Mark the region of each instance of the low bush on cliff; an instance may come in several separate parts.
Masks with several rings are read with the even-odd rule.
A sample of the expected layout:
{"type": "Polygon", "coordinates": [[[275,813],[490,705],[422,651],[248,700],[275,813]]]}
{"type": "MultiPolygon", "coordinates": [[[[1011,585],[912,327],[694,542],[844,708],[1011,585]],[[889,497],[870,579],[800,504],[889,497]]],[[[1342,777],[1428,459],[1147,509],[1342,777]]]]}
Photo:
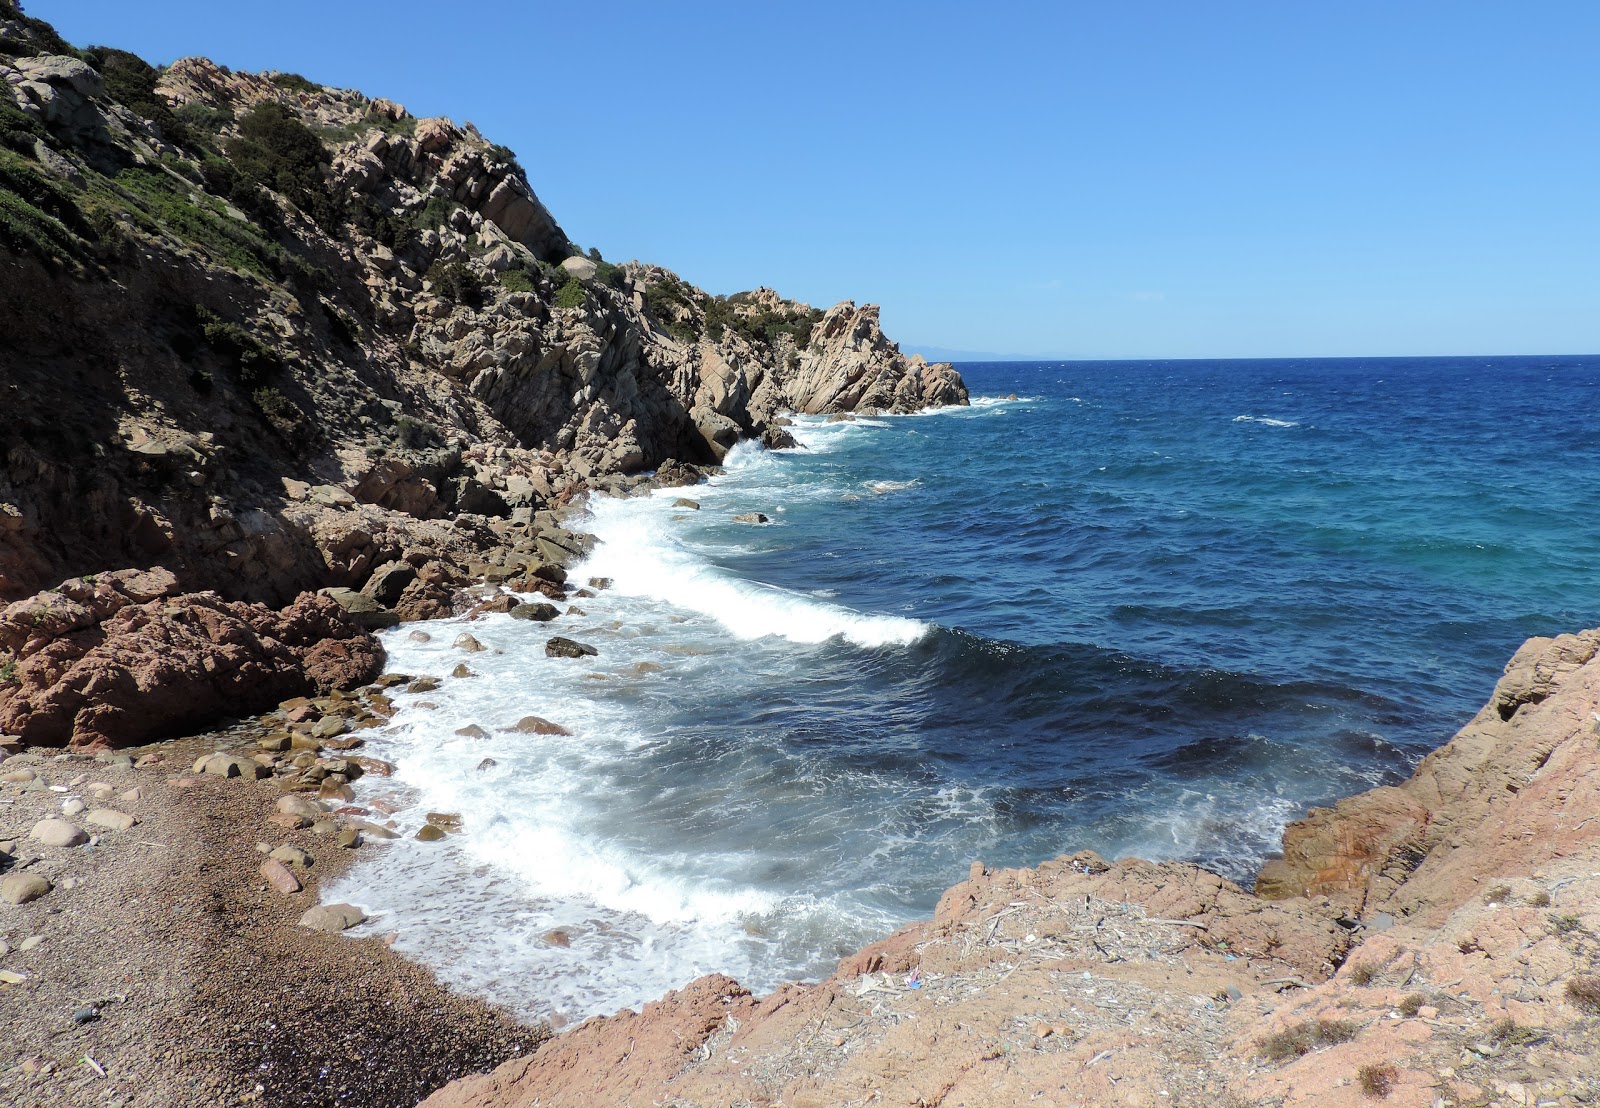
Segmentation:
{"type": "Polygon", "coordinates": [[[713,297],[706,305],[706,333],[712,340],[720,340],[727,330],[731,330],[753,342],[775,343],[785,336],[802,350],[808,345],[811,332],[824,313],[816,309],[788,308],[772,309],[763,307],[752,310],[742,308],[746,301],[739,293],[729,297],[713,297]]]}
{"type": "Polygon", "coordinates": [[[462,262],[434,263],[424,276],[435,294],[446,300],[476,308],[481,306],[483,301],[483,289],[475,272],[462,262]]]}
{"type": "Polygon", "coordinates": [[[277,103],[260,103],[238,120],[240,136],[228,144],[228,152],[236,169],[246,180],[279,193],[330,233],[337,230],[343,219],[342,207],[325,186],[331,157],[319,137],[289,109],[277,103]]]}
{"type": "Polygon", "coordinates": [[[266,380],[281,368],[281,363],[274,351],[241,325],[225,320],[207,308],[201,307],[195,310],[201,333],[207,344],[233,369],[239,380],[245,387],[254,390],[261,388],[266,380]]]}
{"type": "Polygon", "coordinates": [[[1587,1012],[1600,1014],[1600,976],[1590,975],[1578,975],[1569,979],[1565,987],[1566,997],[1573,1005],[1587,1012]]]}
{"type": "Polygon", "coordinates": [[[555,305],[560,308],[569,309],[581,307],[585,303],[587,296],[583,284],[574,277],[569,277],[557,292],[555,299],[555,305]]]}
{"type": "Polygon", "coordinates": [[[83,52],[84,60],[100,72],[105,81],[107,96],[157,126],[165,140],[176,145],[190,147],[195,137],[184,122],[175,115],[168,103],[155,90],[160,75],[158,70],[131,52],[104,46],[92,46],[83,52]]]}
{"type": "Polygon", "coordinates": [[[511,292],[532,293],[536,291],[537,287],[533,279],[525,270],[518,268],[512,268],[501,272],[498,276],[498,283],[504,288],[511,292]]]}

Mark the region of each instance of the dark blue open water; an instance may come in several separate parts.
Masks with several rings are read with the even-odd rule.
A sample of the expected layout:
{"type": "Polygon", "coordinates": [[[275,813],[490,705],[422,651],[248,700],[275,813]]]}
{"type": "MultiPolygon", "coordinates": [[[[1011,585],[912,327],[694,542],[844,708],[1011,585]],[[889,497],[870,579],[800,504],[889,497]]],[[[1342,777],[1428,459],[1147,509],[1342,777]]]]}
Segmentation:
{"type": "MultiPolygon", "coordinates": [[[[390,739],[416,807],[466,811],[469,828],[447,855],[400,848],[349,878],[349,890],[450,977],[529,1011],[589,1012],[637,1002],[709,969],[731,972],[756,986],[827,971],[838,955],[929,909],[972,859],[1023,865],[1078,848],[1195,860],[1247,883],[1289,820],[1313,805],[1401,776],[1471,716],[1522,639],[1600,624],[1600,357],[1007,364],[961,366],[977,402],[968,410],[796,426],[808,449],[771,454],[742,448],[712,486],[596,505],[594,571],[616,582],[562,627],[602,651],[583,664],[543,658],[545,628],[507,620],[472,631],[506,653],[482,664],[489,680],[448,685],[432,711],[403,711],[390,739]],[[465,721],[498,726],[533,711],[570,726],[571,739],[466,741],[452,735],[465,721]],[[480,935],[432,918],[424,892],[446,882],[495,923],[480,935]],[[536,936],[557,925],[574,935],[571,950],[550,950],[536,936]],[[775,522],[753,528],[730,517],[753,509],[775,522]],[[698,512],[672,506],[680,492],[702,503],[698,512]]],[[[390,643],[404,669],[445,674],[456,661],[442,633],[430,644],[390,643]]]]}

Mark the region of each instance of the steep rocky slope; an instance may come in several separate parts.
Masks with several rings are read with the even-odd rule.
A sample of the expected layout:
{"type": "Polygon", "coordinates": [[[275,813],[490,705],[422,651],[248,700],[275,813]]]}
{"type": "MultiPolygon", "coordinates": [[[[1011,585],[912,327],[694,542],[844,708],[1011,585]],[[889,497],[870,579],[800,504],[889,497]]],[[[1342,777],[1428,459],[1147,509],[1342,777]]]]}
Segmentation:
{"type": "Polygon", "coordinates": [[[641,1011],[585,1022],[533,1055],[445,1088],[425,1102],[431,1108],[590,1105],[1023,1105],[1396,1105],[1575,1105],[1600,1103],[1600,759],[1600,630],[1529,642],[1514,657],[1485,709],[1399,788],[1366,792],[1289,828],[1286,861],[1268,866],[1258,897],[1194,866],[1069,855],[1030,869],[990,872],[981,865],[943,897],[933,920],[913,925],[846,960],[828,981],[755,998],[725,976],[703,978],[641,1011]]]}
{"type": "MultiPolygon", "coordinates": [[[[163,567],[180,593],[207,589],[224,600],[286,605],[304,590],[327,589],[362,628],[446,614],[473,601],[461,588],[488,578],[559,590],[558,566],[585,542],[562,526],[561,511],[589,490],[630,491],[653,470],[663,482],[694,482],[744,437],[790,446],[783,413],[902,411],[967,401],[955,371],[902,355],[880,330],[877,308],[845,302],[823,312],[763,290],[715,298],[660,267],[581,255],[534,193],[513,152],[443,118],[417,119],[393,102],[318,86],[293,74],[241,74],[193,57],[161,70],[112,47],[74,48],[10,0],[0,0],[0,579],[0,623],[17,626],[50,609],[63,581],[107,571],[163,567]]],[[[52,634],[15,633],[0,649],[0,730],[32,740],[86,746],[136,741],[198,722],[175,688],[199,689],[148,658],[165,619],[68,621],[52,634]],[[108,726],[87,691],[117,686],[139,696],[151,719],[108,726]]],[[[247,651],[225,642],[233,623],[199,620],[238,677],[236,710],[265,710],[284,681],[259,679],[295,651],[268,634],[247,651]]],[[[329,623],[325,656],[361,628],[329,623]]]]}
{"type": "Polygon", "coordinates": [[[46,26],[0,0],[0,466],[0,600],[15,600],[77,573],[161,563],[187,588],[282,604],[303,588],[364,585],[364,571],[394,559],[459,561],[464,549],[507,547],[511,526],[576,493],[668,462],[715,463],[739,437],[784,444],[780,412],[889,411],[966,400],[954,370],[902,356],[879,328],[876,308],[843,303],[823,313],[765,291],[714,298],[660,267],[582,257],[534,193],[511,151],[445,119],[416,119],[395,103],[314,85],[292,74],[236,74],[203,59],[184,59],[161,71],[111,48],[73,49],[46,26]],[[359,503],[380,512],[339,523],[359,503]]]}

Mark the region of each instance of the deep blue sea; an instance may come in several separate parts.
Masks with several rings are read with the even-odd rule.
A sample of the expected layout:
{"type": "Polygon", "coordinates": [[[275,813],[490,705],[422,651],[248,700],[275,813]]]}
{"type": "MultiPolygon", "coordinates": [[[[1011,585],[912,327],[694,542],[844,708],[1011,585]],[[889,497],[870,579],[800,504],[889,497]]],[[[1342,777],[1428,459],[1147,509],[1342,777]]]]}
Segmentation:
{"type": "MultiPolygon", "coordinates": [[[[1196,861],[1247,884],[1290,820],[1317,804],[1402,776],[1476,712],[1522,639],[1600,625],[1600,357],[964,364],[973,406],[911,416],[797,421],[798,450],[739,448],[712,484],[592,505],[599,550],[579,573],[614,583],[550,626],[493,617],[470,626],[491,651],[465,659],[479,675],[402,701],[394,727],[372,744],[402,772],[362,788],[399,806],[407,828],[429,810],[461,812],[467,829],[441,845],[404,841],[363,861],[332,894],[362,902],[382,930],[456,983],[533,1014],[576,1016],[640,1003],[705,971],[728,971],[756,989],[829,972],[839,956],[930,910],[973,860],[1018,866],[1079,849],[1196,861]],[[600,649],[583,662],[543,657],[551,627],[600,649]],[[561,723],[571,736],[530,736],[496,731],[530,713],[561,723]],[[487,740],[453,734],[470,722],[491,730],[487,740]],[[752,510],[773,521],[756,527],[731,518],[752,510]]],[[[443,623],[425,644],[391,632],[392,668],[444,677],[462,657],[443,623]]]]}

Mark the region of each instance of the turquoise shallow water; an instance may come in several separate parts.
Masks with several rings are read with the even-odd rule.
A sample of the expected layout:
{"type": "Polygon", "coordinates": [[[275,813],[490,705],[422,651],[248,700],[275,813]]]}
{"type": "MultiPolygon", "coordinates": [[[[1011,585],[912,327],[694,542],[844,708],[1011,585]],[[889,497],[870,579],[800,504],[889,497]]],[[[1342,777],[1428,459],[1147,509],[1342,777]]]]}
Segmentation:
{"type": "MultiPolygon", "coordinates": [[[[469,812],[468,831],[442,852],[404,843],[353,874],[345,890],[457,982],[528,1010],[579,1013],[638,1003],[703,971],[729,971],[755,987],[827,972],[838,956],[927,911],[972,859],[1022,865],[1078,848],[1198,861],[1245,882],[1304,808],[1400,776],[1471,716],[1522,639],[1600,624],[1600,430],[1594,424],[1600,357],[1246,362],[988,364],[961,366],[977,400],[971,409],[795,427],[806,449],[771,453],[741,447],[712,485],[593,507],[600,547],[587,570],[616,581],[562,628],[601,650],[583,663],[543,658],[544,629],[508,620],[476,622],[472,632],[503,655],[478,655],[486,680],[447,683],[428,712],[403,706],[387,742],[415,807],[469,812]],[[469,721],[497,727],[532,711],[567,725],[571,738],[461,740],[452,731],[469,721]],[[474,906],[472,921],[437,909],[440,888],[474,906]],[[536,936],[555,926],[574,935],[571,949],[550,950],[536,936]],[[761,528],[731,521],[747,510],[773,519],[761,528]],[[702,503],[698,512],[672,506],[680,491],[702,503]]],[[[397,667],[445,675],[454,663],[443,634],[429,646],[391,641],[397,667]]]]}

